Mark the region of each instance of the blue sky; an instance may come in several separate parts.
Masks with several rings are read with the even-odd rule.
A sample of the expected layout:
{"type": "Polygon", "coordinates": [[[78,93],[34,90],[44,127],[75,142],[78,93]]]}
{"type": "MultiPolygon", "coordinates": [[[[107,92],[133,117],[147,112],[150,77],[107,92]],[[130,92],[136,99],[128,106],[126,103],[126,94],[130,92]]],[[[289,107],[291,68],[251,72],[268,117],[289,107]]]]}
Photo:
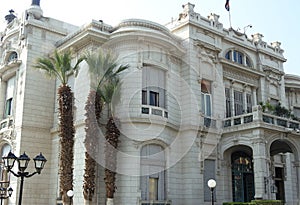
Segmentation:
{"type": "MultiPolygon", "coordinates": [[[[170,21],[172,17],[177,18],[182,9],[182,5],[189,2],[195,5],[195,11],[205,17],[212,13],[220,14],[220,20],[223,24],[225,28],[229,28],[229,23],[228,12],[224,9],[225,0],[186,0],[188,1],[176,0],[108,0],[110,1],[85,0],[81,2],[72,0],[41,0],[41,6],[45,16],[63,20],[79,26],[89,22],[93,19],[98,20],[103,20],[106,24],[115,25],[123,19],[132,18],[140,18],[157,22],[157,23],[164,24],[170,21]]],[[[260,33],[264,35],[263,40],[269,44],[275,41],[282,42],[281,47],[285,50],[284,55],[287,61],[284,65],[284,69],[286,73],[300,75],[300,67],[297,61],[297,54],[300,44],[298,38],[300,38],[300,0],[230,0],[230,8],[232,27],[236,29],[240,27],[243,31],[243,28],[251,23],[252,28],[247,28],[246,33],[249,37],[255,33],[260,33]]],[[[31,5],[31,0],[0,0],[0,15],[3,19],[10,9],[14,9],[18,16],[31,5]]],[[[0,20],[0,29],[6,24],[4,20],[0,20]]]]}

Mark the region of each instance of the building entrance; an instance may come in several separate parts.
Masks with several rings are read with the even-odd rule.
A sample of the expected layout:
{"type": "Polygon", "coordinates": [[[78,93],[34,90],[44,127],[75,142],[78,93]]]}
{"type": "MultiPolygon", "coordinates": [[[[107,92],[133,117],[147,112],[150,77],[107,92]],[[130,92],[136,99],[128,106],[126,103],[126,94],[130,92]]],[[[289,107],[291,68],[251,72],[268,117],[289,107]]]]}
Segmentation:
{"type": "Polygon", "coordinates": [[[253,170],[252,157],[248,156],[245,152],[239,151],[238,152],[234,152],[231,157],[232,173],[232,185],[233,201],[236,202],[248,202],[254,199],[254,177],[253,170]]]}

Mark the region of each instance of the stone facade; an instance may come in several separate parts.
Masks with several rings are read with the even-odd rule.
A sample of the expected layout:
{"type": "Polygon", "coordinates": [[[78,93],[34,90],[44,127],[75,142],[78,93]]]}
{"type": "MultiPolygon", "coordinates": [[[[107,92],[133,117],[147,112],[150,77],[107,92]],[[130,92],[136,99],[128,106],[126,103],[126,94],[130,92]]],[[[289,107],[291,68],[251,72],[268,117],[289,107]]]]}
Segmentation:
{"type": "MultiPolygon", "coordinates": [[[[17,156],[25,152],[32,157],[42,151],[48,161],[42,174],[25,180],[23,198],[24,204],[59,204],[58,180],[59,146],[56,93],[59,83],[33,68],[36,58],[51,54],[54,49],[62,50],[71,49],[76,53],[75,58],[97,48],[112,49],[119,57],[120,63],[129,65],[129,69],[121,74],[122,84],[120,99],[114,110],[115,115],[120,121],[121,141],[118,153],[117,188],[114,203],[143,205],[150,204],[190,205],[210,204],[210,191],[207,185],[208,178],[216,179],[215,200],[217,205],[227,201],[249,201],[253,199],[280,199],[291,205],[299,204],[300,177],[299,160],[300,77],[284,73],[283,65],[286,60],[279,42],[268,44],[264,42],[262,34],[254,34],[250,37],[231,28],[225,29],[216,14],[211,14],[206,18],[194,11],[194,5],[189,3],[183,6],[183,10],[176,19],[164,26],[150,21],[135,19],[124,20],[118,26],[113,27],[100,21],[92,21],[81,28],[50,18],[45,18],[37,0],[30,8],[25,11],[22,17],[13,19],[0,34],[1,39],[0,46],[0,113],[2,117],[0,135],[1,154],[5,154],[11,149],[17,156]]],[[[88,65],[82,62],[77,77],[70,76],[69,81],[75,97],[75,124],[76,130],[74,166],[74,204],[105,204],[104,165],[103,156],[95,156],[98,163],[96,178],[97,190],[92,202],[84,201],[83,194],[85,119],[85,104],[90,88],[88,65]]],[[[15,204],[18,199],[19,181],[11,174],[10,179],[15,193],[4,203],[15,204]]]]}

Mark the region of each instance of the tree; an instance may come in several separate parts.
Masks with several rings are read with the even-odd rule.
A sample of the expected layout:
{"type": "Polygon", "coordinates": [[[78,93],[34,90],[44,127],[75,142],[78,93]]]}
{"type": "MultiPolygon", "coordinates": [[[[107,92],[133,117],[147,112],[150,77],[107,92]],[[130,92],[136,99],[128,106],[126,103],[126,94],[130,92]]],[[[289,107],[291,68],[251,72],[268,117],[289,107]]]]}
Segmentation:
{"type": "Polygon", "coordinates": [[[69,198],[66,194],[68,190],[73,190],[73,169],[74,151],[73,153],[75,130],[74,125],[73,106],[74,98],[73,93],[70,86],[67,84],[68,80],[68,75],[76,72],[79,67],[79,65],[84,59],[84,57],[80,57],[76,62],[73,67],[71,63],[72,59],[72,53],[70,50],[59,53],[56,49],[51,57],[45,58],[38,58],[36,63],[34,67],[43,71],[51,77],[54,77],[59,80],[61,84],[58,89],[58,104],[59,126],[60,148],[60,165],[59,169],[60,175],[60,183],[59,187],[62,198],[64,204],[68,204],[69,198]]]}
{"type": "Polygon", "coordinates": [[[89,71],[91,78],[91,89],[87,100],[85,110],[86,108],[86,121],[85,119],[86,125],[85,131],[86,131],[85,145],[86,149],[85,158],[85,168],[83,189],[83,193],[86,200],[92,201],[95,189],[96,156],[99,154],[99,148],[100,132],[99,127],[101,126],[100,121],[103,105],[102,89],[109,84],[116,79],[118,74],[128,68],[128,66],[118,65],[117,61],[117,57],[110,51],[104,52],[102,49],[97,52],[88,52],[86,55],[86,61],[89,67],[89,71]]]}

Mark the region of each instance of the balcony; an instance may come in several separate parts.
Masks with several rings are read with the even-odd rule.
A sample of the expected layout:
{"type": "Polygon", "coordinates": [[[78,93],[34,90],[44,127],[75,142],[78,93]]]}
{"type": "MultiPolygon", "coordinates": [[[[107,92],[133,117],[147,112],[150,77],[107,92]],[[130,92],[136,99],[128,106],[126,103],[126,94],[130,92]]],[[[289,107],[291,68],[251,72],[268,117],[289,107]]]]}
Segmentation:
{"type": "Polygon", "coordinates": [[[0,124],[0,133],[2,133],[10,129],[11,127],[12,129],[13,123],[13,119],[14,118],[11,117],[7,118],[1,121],[0,124]]]}
{"type": "Polygon", "coordinates": [[[277,116],[273,114],[263,112],[258,105],[252,109],[255,110],[251,113],[249,113],[242,115],[241,115],[223,119],[223,123],[224,131],[238,126],[256,126],[254,127],[261,126],[273,126],[277,128],[285,128],[291,130],[295,130],[298,134],[300,131],[300,122],[296,120],[290,119],[291,118],[277,116]]]}
{"type": "Polygon", "coordinates": [[[1,64],[0,67],[0,75],[6,75],[4,74],[10,75],[11,73],[15,73],[17,69],[20,65],[23,62],[20,60],[14,60],[12,61],[4,63],[6,64],[1,64]]]}

